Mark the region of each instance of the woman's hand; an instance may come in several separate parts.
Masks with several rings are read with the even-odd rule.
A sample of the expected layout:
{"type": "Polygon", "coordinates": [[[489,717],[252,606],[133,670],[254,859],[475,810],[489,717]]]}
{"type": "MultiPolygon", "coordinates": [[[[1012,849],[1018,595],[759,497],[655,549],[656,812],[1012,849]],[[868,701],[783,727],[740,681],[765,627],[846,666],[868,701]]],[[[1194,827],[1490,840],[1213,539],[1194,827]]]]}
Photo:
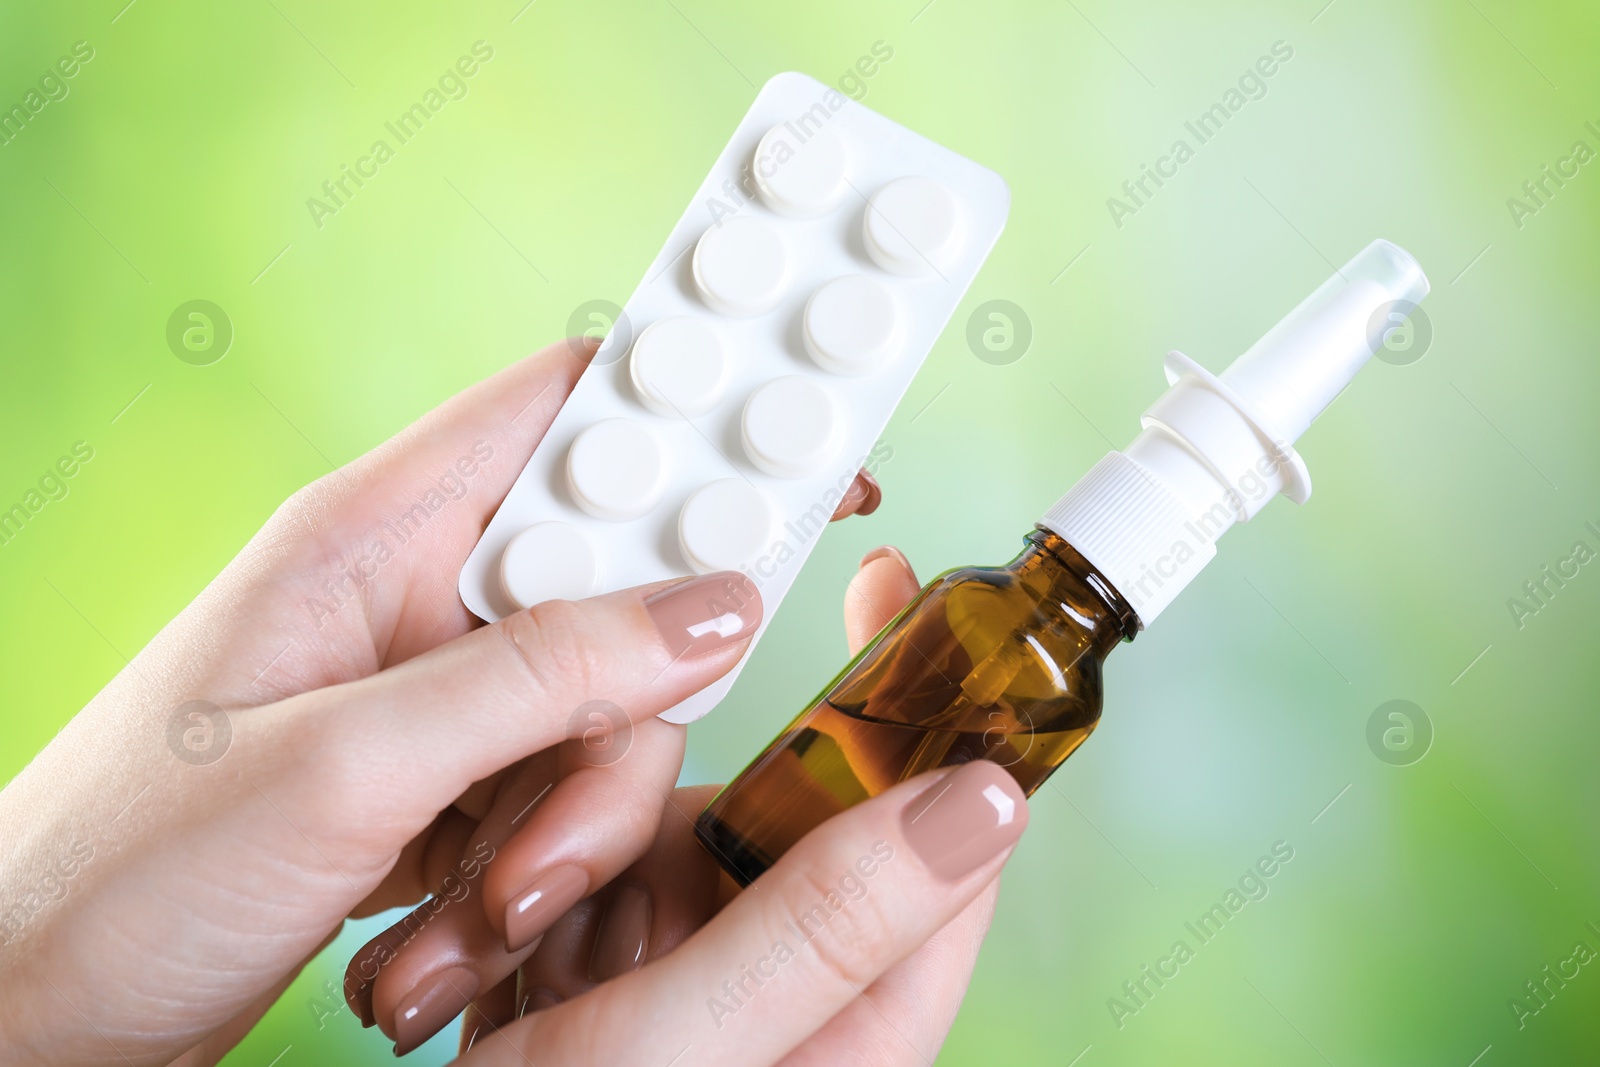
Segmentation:
{"type": "MultiPolygon", "coordinates": [[[[557,813],[541,806],[549,820],[543,833],[520,835],[511,847],[487,839],[471,845],[491,854],[481,868],[442,887],[434,899],[368,943],[350,962],[345,985],[351,1004],[367,1025],[377,1024],[404,1054],[448,1024],[471,999],[475,1004],[462,1033],[466,1048],[522,1014],[568,1000],[666,953],[701,927],[737,890],[693,838],[693,822],[713,791],[701,786],[674,794],[651,852],[615,881],[615,869],[601,879],[568,875],[575,868],[586,871],[595,842],[583,829],[597,813],[580,805],[557,813]],[[539,894],[531,927],[517,921],[516,909],[530,894],[539,894]],[[475,895],[483,896],[483,908],[469,902],[475,895]],[[516,933],[520,925],[538,933],[516,933]]],[[[917,1035],[919,1046],[936,1050],[960,1001],[992,907],[992,891],[938,936],[938,943],[867,995],[883,1014],[864,1001],[830,1028],[854,1040],[885,1025],[917,1035]]],[[[904,556],[892,548],[869,553],[845,594],[844,619],[850,653],[858,651],[918,593],[918,583],[904,556]]]]}
{"type": "MultiPolygon", "coordinates": [[[[462,1027],[463,1067],[621,1063],[689,1065],[924,1065],[933,1061],[962,999],[997,896],[997,872],[1028,821],[1025,800],[1009,775],[995,764],[980,761],[956,771],[934,771],[851,809],[814,831],[742,894],[693,838],[693,820],[715,792],[713,786],[677,790],[651,851],[600,892],[567,912],[547,931],[534,954],[512,975],[478,996],[462,1027]]],[[[452,956],[445,937],[403,949],[407,964],[435,967],[435,981],[393,1019],[403,1046],[439,1027],[464,1003],[463,991],[477,979],[470,954],[452,956]]],[[[846,630],[854,652],[915,595],[918,586],[903,556],[889,548],[869,555],[846,595],[846,630]]]]}
{"type": "MultiPolygon", "coordinates": [[[[543,606],[482,628],[459,603],[457,570],[584,367],[590,347],[563,342],[465,392],[381,447],[294,495],[211,585],[122,670],[1,794],[0,901],[15,902],[0,928],[0,1059],[32,1063],[210,1063],[239,1039],[346,918],[416,901],[497,864],[489,857],[571,834],[585,893],[627,867],[651,846],[681,759],[684,731],[654,717],[734,666],[762,616],[759,596],[743,577],[729,573],[543,606]],[[576,740],[594,734],[598,708],[608,736],[632,730],[628,760],[617,763],[576,740]]],[[[864,488],[843,509],[873,502],[864,488]]]]}
{"type": "MultiPolygon", "coordinates": [[[[717,873],[683,819],[667,818],[656,846],[593,904],[554,927],[524,971],[521,1003],[507,982],[469,1015],[462,1067],[509,1067],[641,1063],[741,1067],[855,1064],[915,1067],[933,1062],[963,995],[995,900],[996,877],[1026,823],[1025,799],[1007,772],[993,762],[981,761],[915,778],[843,813],[812,832],[751,887],[718,911],[717,873]],[[596,970],[630,960],[641,914],[649,918],[643,944],[651,962],[595,986],[596,970]],[[588,990],[560,1000],[562,988],[588,990]]],[[[713,789],[679,790],[673,807],[691,816],[710,799],[713,789]]]]}

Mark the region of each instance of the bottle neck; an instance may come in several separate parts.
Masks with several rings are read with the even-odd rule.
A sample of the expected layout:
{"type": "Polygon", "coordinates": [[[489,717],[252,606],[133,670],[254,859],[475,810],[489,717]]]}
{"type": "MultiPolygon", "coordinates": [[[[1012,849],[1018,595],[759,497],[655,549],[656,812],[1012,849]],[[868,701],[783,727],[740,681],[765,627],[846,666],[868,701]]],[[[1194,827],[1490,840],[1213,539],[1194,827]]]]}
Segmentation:
{"type": "Polygon", "coordinates": [[[1137,613],[1104,576],[1062,537],[1045,527],[1040,526],[1025,536],[1026,548],[1010,566],[1025,583],[1039,582],[1041,598],[1050,600],[1088,634],[1097,654],[1103,659],[1119,642],[1132,640],[1142,628],[1137,613]]]}

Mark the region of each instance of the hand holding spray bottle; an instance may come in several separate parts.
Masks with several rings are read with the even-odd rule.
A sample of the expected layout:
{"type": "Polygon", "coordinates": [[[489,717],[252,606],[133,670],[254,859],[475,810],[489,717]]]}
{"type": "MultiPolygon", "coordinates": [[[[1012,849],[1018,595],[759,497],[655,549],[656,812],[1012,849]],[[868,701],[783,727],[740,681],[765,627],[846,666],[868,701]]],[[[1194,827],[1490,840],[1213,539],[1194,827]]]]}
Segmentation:
{"type": "Polygon", "coordinates": [[[1276,494],[1304,504],[1311,491],[1309,472],[1293,444],[1375,353],[1395,324],[1388,312],[1406,313],[1428,293],[1429,282],[1413,257],[1389,241],[1374,240],[1217,377],[1178,351],[1167,354],[1168,389],[1143,416],[1143,430],[1124,451],[1109,453],[1043,516],[1016,558],[1004,566],[956,568],[935,578],[751,764],[714,799],[696,823],[700,841],[742,885],[753,881],[810,830],[844,809],[926,771],[984,758],[1003,765],[1030,796],[1081,745],[1099,722],[1102,706],[1101,664],[1110,651],[1148,625],[1216,554],[1215,541],[1235,523],[1250,520],[1276,494]]]}

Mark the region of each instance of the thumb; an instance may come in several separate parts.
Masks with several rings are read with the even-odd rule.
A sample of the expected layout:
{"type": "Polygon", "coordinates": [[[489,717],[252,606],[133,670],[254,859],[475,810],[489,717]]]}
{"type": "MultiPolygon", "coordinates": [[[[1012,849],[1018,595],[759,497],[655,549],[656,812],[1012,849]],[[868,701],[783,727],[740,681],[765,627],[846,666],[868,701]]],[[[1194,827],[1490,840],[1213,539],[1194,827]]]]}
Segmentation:
{"type": "Polygon", "coordinates": [[[920,585],[910,563],[901,551],[891,546],[885,546],[867,553],[861,560],[857,574],[849,581],[844,601],[844,623],[849,652],[853,656],[863,648],[919,594],[920,585]]]}
{"type": "Polygon", "coordinates": [[[661,713],[722,676],[737,663],[761,624],[763,609],[756,585],[738,572],[717,572],[693,578],[624,590],[578,602],[549,601],[472,632],[370,677],[285,701],[313,739],[303,751],[362,761],[360,778],[370,786],[374,768],[381,768],[402,787],[382,802],[420,808],[429,818],[469,786],[519,759],[592,729],[596,712],[615,729],[661,713]]]}

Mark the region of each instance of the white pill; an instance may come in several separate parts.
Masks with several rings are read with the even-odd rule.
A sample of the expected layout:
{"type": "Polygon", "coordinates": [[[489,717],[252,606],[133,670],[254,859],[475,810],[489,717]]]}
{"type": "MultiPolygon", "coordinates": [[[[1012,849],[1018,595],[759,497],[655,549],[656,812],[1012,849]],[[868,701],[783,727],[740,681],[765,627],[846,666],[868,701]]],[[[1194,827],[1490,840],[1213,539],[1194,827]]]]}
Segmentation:
{"type": "Polygon", "coordinates": [[[837,208],[848,187],[849,154],[843,138],[830,126],[819,127],[808,133],[799,123],[784,123],[770,129],[761,139],[752,161],[754,179],[763,199],[777,214],[809,220],[827,214],[837,208]]]}
{"type": "Polygon", "coordinates": [[[654,435],[643,425],[628,418],[610,418],[594,424],[581,432],[570,447],[567,460],[568,483],[575,501],[584,511],[597,518],[612,521],[624,521],[636,518],[651,510],[659,500],[665,479],[665,466],[660,447],[654,435]]]}
{"type": "Polygon", "coordinates": [[[527,528],[513,538],[501,555],[500,580],[506,596],[518,607],[524,609],[551,599],[576,600],[600,594],[604,587],[604,574],[600,555],[594,544],[582,530],[565,522],[545,521],[527,528]]]}
{"type": "Polygon", "coordinates": [[[726,342],[720,332],[703,320],[687,316],[674,316],[653,322],[635,339],[630,356],[630,376],[636,392],[643,404],[658,414],[673,418],[695,418],[714,408],[726,391],[731,363],[726,342]]]}
{"type": "Polygon", "coordinates": [[[754,561],[772,545],[775,512],[763,493],[741,478],[721,480],[705,485],[690,496],[680,514],[678,527],[680,546],[686,560],[697,573],[741,569],[754,561]]]}
{"type": "Polygon", "coordinates": [[[812,295],[805,308],[802,333],[806,350],[819,366],[833,373],[846,376],[866,375],[881,369],[893,361],[903,347],[902,315],[896,299],[886,287],[872,278],[860,275],[848,275],[828,281],[812,295]]]}
{"type": "Polygon", "coordinates": [[[693,275],[703,300],[714,311],[734,317],[752,317],[770,311],[783,296],[789,281],[788,253],[782,237],[771,225],[749,214],[722,220],[709,228],[698,241],[693,256],[693,275]]]}
{"type": "Polygon", "coordinates": [[[742,439],[748,457],[759,470],[778,478],[799,478],[819,472],[838,452],[844,433],[843,418],[838,404],[827,389],[807,377],[785,376],[768,382],[753,393],[747,402],[742,417],[742,439]]]}
{"type": "Polygon", "coordinates": [[[965,238],[965,224],[960,203],[948,188],[931,178],[912,176],[894,180],[877,191],[870,199],[864,219],[864,243],[871,257],[886,270],[902,275],[917,276],[945,272],[952,268],[961,253],[965,238]]]}

